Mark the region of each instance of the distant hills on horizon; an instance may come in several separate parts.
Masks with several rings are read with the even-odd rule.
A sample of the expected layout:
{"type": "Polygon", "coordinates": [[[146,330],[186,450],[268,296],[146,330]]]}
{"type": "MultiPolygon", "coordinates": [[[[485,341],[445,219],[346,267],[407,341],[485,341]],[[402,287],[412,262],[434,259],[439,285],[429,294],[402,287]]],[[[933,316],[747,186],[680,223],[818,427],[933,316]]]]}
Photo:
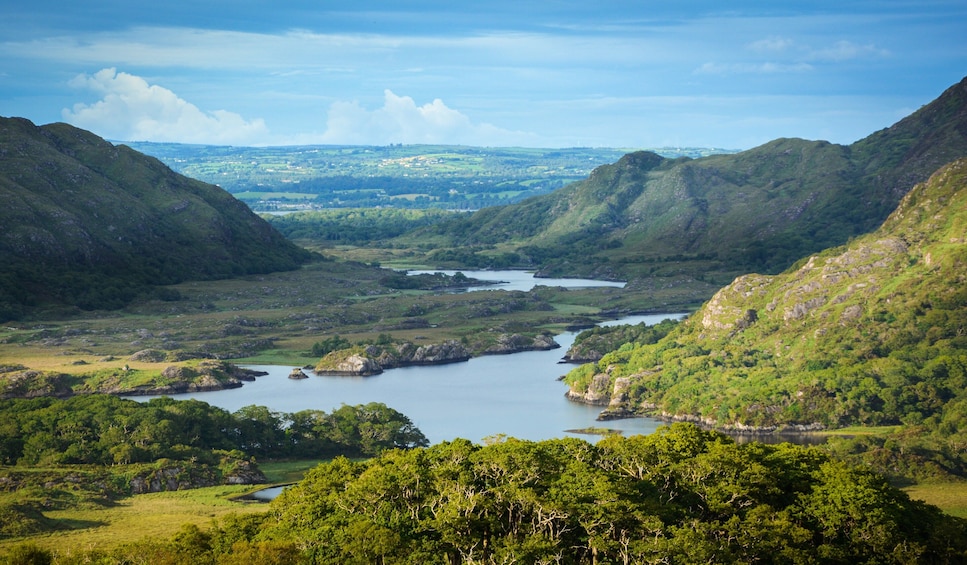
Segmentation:
{"type": "MultiPolygon", "coordinates": [[[[430,208],[465,210],[514,203],[535,195],[545,194],[586,177],[595,167],[613,162],[633,150],[621,148],[562,148],[484,147],[422,144],[373,146],[317,145],[249,147],[195,145],[173,143],[127,142],[127,146],[158,158],[175,170],[190,177],[221,186],[259,212],[365,207],[430,208]]],[[[656,152],[669,157],[696,157],[736,151],[711,148],[658,148],[656,152]]]]}
{"type": "Polygon", "coordinates": [[[805,255],[842,243],[873,230],[893,211],[907,191],[947,163],[967,155],[967,77],[927,105],[897,123],[848,146],[798,139],[778,139],[740,153],[671,159],[649,152],[636,152],[594,170],[588,178],[551,193],[506,206],[489,208],[403,236],[405,242],[435,246],[428,259],[450,260],[484,267],[496,256],[505,265],[508,254],[515,254],[516,266],[534,268],[548,275],[572,274],[621,279],[675,276],[709,277],[723,283],[746,271],[778,272],[805,255]]]}
{"type": "MultiPolygon", "coordinates": [[[[407,233],[393,242],[425,250],[428,263],[468,268],[492,266],[531,268],[547,273],[631,280],[696,277],[721,286],[737,275],[753,271],[775,274],[807,254],[840,244],[874,229],[892,212],[908,190],[948,162],[967,155],[967,83],[965,79],[910,116],[849,146],[797,139],[778,139],[747,151],[694,158],[666,158],[652,152],[636,152],[595,168],[585,179],[515,204],[490,207],[407,233]]],[[[310,257],[221,188],[177,174],[158,160],[65,124],[37,126],[22,118],[0,118],[0,194],[8,204],[0,210],[0,225],[6,226],[0,244],[0,258],[7,266],[0,276],[0,318],[11,319],[38,307],[116,308],[158,285],[296,268],[310,257]]],[[[447,169],[446,157],[435,161],[397,160],[393,166],[417,165],[447,169]]]]}

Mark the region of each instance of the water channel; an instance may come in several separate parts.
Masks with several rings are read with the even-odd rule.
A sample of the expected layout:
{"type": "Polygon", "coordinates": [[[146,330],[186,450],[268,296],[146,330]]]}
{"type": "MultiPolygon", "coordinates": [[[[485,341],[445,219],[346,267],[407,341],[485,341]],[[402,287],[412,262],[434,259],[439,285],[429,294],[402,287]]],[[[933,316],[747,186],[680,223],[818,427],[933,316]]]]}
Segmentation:
{"type": "MultiPolygon", "coordinates": [[[[408,416],[432,443],[460,437],[479,442],[490,436],[501,434],[522,439],[538,440],[579,435],[567,431],[590,427],[605,427],[622,431],[626,435],[652,433],[661,423],[656,420],[641,418],[604,422],[595,422],[601,408],[571,402],[564,397],[567,387],[557,379],[574,367],[558,363],[577,334],[570,332],[556,336],[560,349],[480,357],[454,364],[397,368],[371,377],[335,377],[311,375],[309,379],[298,380],[288,379],[291,366],[253,365],[248,368],[266,371],[267,375],[236,389],[178,395],[179,399],[194,398],[233,412],[245,406],[260,405],[283,413],[309,409],[331,411],[341,406],[381,402],[408,416]]],[[[666,318],[679,318],[681,313],[632,317],[609,323],[656,323],[666,318]]]]}
{"type": "MultiPolygon", "coordinates": [[[[588,437],[572,431],[592,427],[620,430],[625,435],[652,433],[662,422],[644,418],[600,422],[595,421],[601,409],[569,401],[564,397],[567,387],[558,379],[575,366],[559,363],[576,336],[577,332],[567,332],[554,337],[561,349],[479,357],[461,363],[392,369],[371,377],[336,377],[311,375],[309,379],[295,380],[288,378],[292,366],[252,365],[246,367],[269,373],[236,389],[176,395],[178,399],[196,399],[232,412],[246,406],[257,405],[279,412],[292,413],[307,409],[331,411],[341,406],[380,402],[408,416],[432,443],[459,438],[479,442],[491,436],[502,435],[535,441],[569,436],[588,437]]],[[[544,279],[523,271],[460,271],[469,277],[502,283],[471,288],[467,291],[529,290],[536,285],[559,286],[574,288],[601,286],[621,287],[624,283],[576,279],[544,279]]],[[[683,313],[635,316],[607,322],[601,325],[657,323],[667,318],[680,319],[683,313]]],[[[453,274],[457,271],[426,271],[453,274]]]]}

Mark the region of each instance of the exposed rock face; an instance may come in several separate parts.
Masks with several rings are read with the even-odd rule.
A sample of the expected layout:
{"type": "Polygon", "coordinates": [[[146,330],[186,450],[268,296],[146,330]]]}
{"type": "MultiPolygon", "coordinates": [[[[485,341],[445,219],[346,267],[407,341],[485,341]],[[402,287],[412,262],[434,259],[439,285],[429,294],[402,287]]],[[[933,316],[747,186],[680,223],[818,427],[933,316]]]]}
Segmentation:
{"type": "Polygon", "coordinates": [[[358,355],[351,355],[341,367],[346,374],[367,375],[382,373],[382,369],[379,364],[372,359],[358,355]]]}
{"type": "Polygon", "coordinates": [[[224,484],[235,485],[239,485],[262,484],[267,482],[267,478],[264,474],[253,462],[242,460],[235,463],[235,467],[223,478],[224,484]]]}
{"type": "Polygon", "coordinates": [[[218,485],[220,483],[212,472],[204,473],[192,472],[187,468],[175,466],[149,471],[132,478],[130,484],[132,494],[143,494],[148,493],[191,489],[218,485]]]}
{"type": "MultiPolygon", "coordinates": [[[[40,371],[8,366],[0,368],[0,378],[0,398],[29,398],[43,396],[65,398],[78,394],[95,393],[125,395],[162,395],[219,390],[241,387],[243,381],[254,381],[256,377],[268,373],[241,368],[223,361],[206,360],[195,366],[170,365],[161,371],[160,379],[154,383],[134,388],[122,385],[123,377],[105,380],[95,388],[73,388],[76,379],[68,374],[40,371]]],[[[127,367],[118,371],[128,371],[127,367]]]]}
{"type": "Polygon", "coordinates": [[[356,348],[329,353],[315,368],[316,374],[338,376],[365,376],[376,375],[387,369],[406,366],[443,364],[466,361],[472,357],[470,351],[458,341],[449,340],[440,344],[417,345],[410,343],[397,344],[393,346],[382,347],[371,345],[364,348],[356,348]]]}
{"type": "Polygon", "coordinates": [[[288,376],[289,379],[299,380],[303,379],[307,379],[308,377],[301,368],[293,368],[288,376]]]}
{"type": "Polygon", "coordinates": [[[571,400],[587,404],[604,406],[609,404],[612,392],[611,379],[610,375],[606,373],[599,373],[593,377],[591,383],[583,393],[571,389],[566,393],[566,397],[571,400]]]}
{"type": "Polygon", "coordinates": [[[930,408],[918,398],[930,378],[938,389],[947,386],[947,373],[935,373],[928,360],[959,355],[967,302],[964,292],[967,195],[967,159],[960,159],[941,169],[926,183],[914,187],[879,230],[838,247],[805,258],[788,270],[775,276],[745,275],[719,291],[702,309],[655,345],[636,345],[624,356],[616,356],[572,374],[570,399],[606,406],[605,418],[633,414],[688,421],[741,433],[799,433],[829,427],[885,421],[902,421],[909,409],[943,416],[945,399],[930,408]],[[911,382],[883,378],[871,400],[851,400],[867,394],[868,376],[886,373],[918,376],[921,381],[911,382]],[[883,398],[898,399],[896,409],[883,398]],[[695,395],[702,395],[701,406],[694,405],[695,395]],[[630,388],[622,379],[633,379],[630,388]]]}
{"type": "Polygon", "coordinates": [[[422,345],[413,349],[406,345],[412,346],[412,344],[405,344],[397,348],[399,354],[397,366],[420,365],[431,365],[465,361],[471,358],[470,351],[458,341],[449,340],[441,344],[422,345]]]}
{"type": "MultiPolygon", "coordinates": [[[[315,369],[315,373],[321,375],[346,376],[366,376],[378,374],[387,369],[409,366],[444,364],[467,361],[472,357],[472,352],[460,342],[455,340],[448,340],[438,344],[417,345],[409,342],[386,346],[369,345],[364,348],[360,347],[333,352],[321,360],[315,369]]],[[[539,350],[548,350],[560,347],[550,335],[539,335],[532,338],[517,334],[502,334],[495,345],[483,352],[487,354],[506,354],[524,351],[539,350]]]]}
{"type": "Polygon", "coordinates": [[[167,352],[155,349],[145,349],[132,354],[129,358],[130,361],[140,362],[159,363],[165,361],[167,358],[167,352]]]}
{"type": "Polygon", "coordinates": [[[223,361],[203,361],[195,367],[172,365],[162,370],[162,377],[173,382],[165,385],[140,387],[136,389],[125,389],[119,388],[97,391],[112,394],[139,395],[164,395],[185,393],[214,391],[241,387],[244,381],[254,381],[257,376],[263,376],[268,373],[241,368],[223,361]]]}
{"type": "Polygon", "coordinates": [[[503,334],[498,337],[497,343],[485,350],[484,354],[507,354],[525,351],[539,351],[555,349],[561,346],[550,336],[542,334],[532,338],[518,334],[503,334]]]}
{"type": "Polygon", "coordinates": [[[253,462],[244,460],[234,461],[232,469],[223,476],[216,468],[205,465],[189,464],[176,464],[158,469],[147,469],[130,480],[131,494],[139,494],[192,489],[227,484],[235,485],[248,484],[264,484],[267,480],[265,476],[253,462]]]}
{"type": "Polygon", "coordinates": [[[597,362],[603,357],[604,353],[596,349],[585,349],[577,352],[575,347],[573,345],[561,360],[565,363],[580,364],[593,362],[597,362]]]}
{"type": "Polygon", "coordinates": [[[757,315],[756,311],[748,309],[742,305],[749,299],[762,294],[772,277],[753,274],[739,277],[730,285],[717,292],[704,307],[701,320],[702,327],[709,330],[731,330],[737,328],[741,329],[755,322],[757,315]]]}
{"type": "Polygon", "coordinates": [[[71,377],[66,374],[33,370],[20,366],[2,366],[0,370],[0,399],[11,398],[19,398],[50,397],[66,398],[73,394],[71,386],[71,377]]]}

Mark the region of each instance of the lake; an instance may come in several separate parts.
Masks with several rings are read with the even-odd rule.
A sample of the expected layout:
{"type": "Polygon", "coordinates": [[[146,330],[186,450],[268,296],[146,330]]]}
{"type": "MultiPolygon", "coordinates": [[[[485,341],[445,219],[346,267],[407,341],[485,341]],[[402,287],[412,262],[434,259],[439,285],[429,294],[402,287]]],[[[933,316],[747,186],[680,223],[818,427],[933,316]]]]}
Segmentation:
{"type": "Polygon", "coordinates": [[[492,281],[496,284],[467,287],[466,292],[493,290],[522,291],[528,291],[539,285],[545,286],[571,288],[612,287],[623,288],[626,283],[615,281],[605,281],[589,279],[565,278],[537,278],[533,272],[513,270],[498,270],[494,271],[482,270],[409,270],[407,275],[443,273],[451,276],[459,272],[470,278],[486,281],[492,281]]]}
{"type": "MultiPolygon", "coordinates": [[[[476,442],[498,434],[534,441],[562,437],[583,437],[592,441],[597,438],[567,432],[593,426],[621,430],[625,435],[650,434],[663,423],[653,419],[641,418],[603,422],[595,422],[601,408],[571,402],[564,397],[567,387],[557,379],[575,366],[558,363],[577,334],[570,332],[555,336],[561,349],[479,357],[455,364],[398,368],[371,377],[335,377],[310,375],[310,379],[288,379],[292,366],[247,366],[269,374],[236,389],[179,395],[177,399],[194,398],[233,412],[245,406],[262,405],[274,411],[290,413],[308,409],[331,411],[341,406],[380,402],[408,416],[432,443],[461,437],[476,442]]],[[[662,314],[630,317],[603,325],[648,323],[653,324],[667,318],[681,318],[684,314],[662,314]]],[[[463,271],[468,277],[473,272],[463,271]]]]}

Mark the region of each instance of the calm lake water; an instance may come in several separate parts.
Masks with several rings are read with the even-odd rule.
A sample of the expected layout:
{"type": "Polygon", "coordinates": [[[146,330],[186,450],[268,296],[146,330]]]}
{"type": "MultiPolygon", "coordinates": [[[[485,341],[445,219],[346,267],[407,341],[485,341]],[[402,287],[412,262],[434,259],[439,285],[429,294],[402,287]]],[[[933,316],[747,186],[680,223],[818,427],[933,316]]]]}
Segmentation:
{"type": "MultiPolygon", "coordinates": [[[[341,406],[381,402],[406,415],[434,443],[460,437],[476,442],[497,434],[535,441],[563,437],[583,437],[594,442],[596,438],[566,431],[594,426],[622,430],[625,435],[652,433],[662,423],[644,418],[602,422],[595,420],[601,408],[571,402],[564,397],[567,387],[557,379],[575,366],[558,363],[577,334],[565,333],[554,338],[563,347],[554,350],[479,357],[463,363],[393,369],[372,377],[324,377],[311,374],[309,379],[297,380],[287,379],[292,366],[248,366],[270,373],[237,389],[180,395],[175,398],[194,398],[233,412],[245,406],[260,405],[275,411],[291,413],[307,409],[330,411],[341,406]]],[[[648,323],[653,324],[667,318],[681,319],[682,313],[630,317],[603,325],[648,323]]]]}
{"type": "Polygon", "coordinates": [[[500,284],[489,284],[485,286],[469,287],[467,292],[490,290],[527,291],[538,285],[554,287],[576,288],[607,287],[623,288],[626,283],[622,282],[569,278],[536,278],[533,272],[506,270],[490,271],[482,270],[411,270],[406,274],[424,274],[443,273],[451,276],[459,272],[470,278],[486,281],[494,281],[500,284]]]}

